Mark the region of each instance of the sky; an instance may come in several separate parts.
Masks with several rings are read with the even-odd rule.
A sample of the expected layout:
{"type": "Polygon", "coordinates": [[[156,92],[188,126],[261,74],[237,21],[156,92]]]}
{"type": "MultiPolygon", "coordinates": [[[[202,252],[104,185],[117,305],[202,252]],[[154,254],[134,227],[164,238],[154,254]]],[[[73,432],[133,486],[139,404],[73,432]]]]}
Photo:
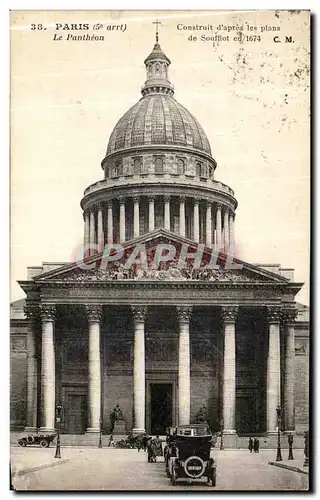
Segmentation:
{"type": "Polygon", "coordinates": [[[11,299],[16,300],[25,296],[16,281],[27,277],[27,266],[40,265],[43,261],[64,262],[70,261],[75,249],[83,240],[83,221],[80,203],[85,187],[104,177],[100,164],[105,154],[109,137],[118,119],[141,97],[140,89],[146,78],[143,61],[153,48],[155,37],[154,19],[160,19],[160,45],[172,62],[168,77],[175,87],[175,98],[191,112],[203,126],[210,142],[213,156],[217,162],[216,179],[227,184],[234,190],[238,203],[235,230],[239,258],[252,263],[277,263],[295,270],[295,280],[306,283],[296,299],[305,304],[309,303],[310,160],[309,89],[309,14],[305,12],[267,11],[244,12],[202,11],[130,11],[18,11],[11,13],[11,299]],[[92,35],[95,31],[55,31],[55,23],[76,23],[103,24],[104,41],[66,41],[67,33],[92,35]],[[201,40],[201,35],[211,37],[217,34],[230,37],[228,41],[214,42],[201,40]],[[178,25],[193,26],[213,24],[213,30],[177,29],[178,25]],[[106,31],[106,25],[127,24],[126,31],[106,31]],[[252,38],[241,43],[232,39],[238,36],[239,29],[252,38]],[[31,30],[31,24],[41,24],[47,29],[31,30]],[[62,40],[53,40],[55,34],[64,36],[62,40]],[[197,37],[197,41],[188,41],[189,36],[197,37]],[[229,33],[222,28],[229,27],[229,33]]]}

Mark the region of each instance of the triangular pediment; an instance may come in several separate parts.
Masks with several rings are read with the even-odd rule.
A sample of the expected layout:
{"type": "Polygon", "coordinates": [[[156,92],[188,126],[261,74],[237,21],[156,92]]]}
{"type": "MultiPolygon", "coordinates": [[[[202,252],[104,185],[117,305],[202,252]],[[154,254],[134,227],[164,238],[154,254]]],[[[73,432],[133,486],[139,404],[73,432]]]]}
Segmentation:
{"type": "Polygon", "coordinates": [[[189,281],[239,283],[244,282],[271,283],[287,283],[288,279],[235,258],[216,251],[164,229],[158,229],[122,244],[106,246],[105,251],[82,261],[72,263],[34,277],[35,282],[95,282],[128,280],[141,281],[189,281]]]}

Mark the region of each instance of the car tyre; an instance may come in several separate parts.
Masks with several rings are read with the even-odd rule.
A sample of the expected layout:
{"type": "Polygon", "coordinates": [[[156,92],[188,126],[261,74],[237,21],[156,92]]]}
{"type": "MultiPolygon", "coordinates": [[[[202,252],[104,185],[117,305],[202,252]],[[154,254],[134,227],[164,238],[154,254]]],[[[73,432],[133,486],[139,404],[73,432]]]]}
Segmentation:
{"type": "Polygon", "coordinates": [[[28,436],[27,438],[27,442],[30,444],[34,443],[34,436],[28,436]]]}
{"type": "Polygon", "coordinates": [[[47,440],[43,439],[40,441],[40,446],[43,448],[45,448],[49,446],[49,444],[47,440]]]}
{"type": "Polygon", "coordinates": [[[27,445],[26,441],[24,439],[20,439],[22,440],[19,440],[18,444],[20,445],[18,446],[24,447],[28,446],[27,445]]]}

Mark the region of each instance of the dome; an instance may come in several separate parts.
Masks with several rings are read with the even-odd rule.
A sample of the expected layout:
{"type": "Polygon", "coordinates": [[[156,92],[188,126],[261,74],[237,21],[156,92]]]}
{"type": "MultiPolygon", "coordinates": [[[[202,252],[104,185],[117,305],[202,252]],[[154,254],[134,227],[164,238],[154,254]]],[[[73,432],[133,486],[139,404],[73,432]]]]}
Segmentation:
{"type": "Polygon", "coordinates": [[[193,115],[173,97],[166,93],[155,92],[146,95],[126,112],[118,122],[115,127],[110,137],[107,149],[107,155],[122,149],[145,145],[164,145],[162,144],[182,146],[202,151],[211,155],[211,148],[207,137],[202,127],[193,115]]]}

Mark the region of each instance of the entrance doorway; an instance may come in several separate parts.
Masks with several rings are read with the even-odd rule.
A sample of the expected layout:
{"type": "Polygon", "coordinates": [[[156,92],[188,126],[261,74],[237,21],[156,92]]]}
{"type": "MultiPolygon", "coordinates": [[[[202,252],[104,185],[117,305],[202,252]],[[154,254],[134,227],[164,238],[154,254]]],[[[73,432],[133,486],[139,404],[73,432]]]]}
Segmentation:
{"type": "Polygon", "coordinates": [[[166,428],[172,426],[172,413],[173,387],[172,383],[150,383],[151,399],[151,434],[158,435],[164,435],[166,428]]]}
{"type": "Polygon", "coordinates": [[[80,434],[85,433],[87,426],[87,394],[78,394],[71,391],[66,390],[65,399],[64,420],[63,424],[64,432],[70,434],[80,434]]]}

